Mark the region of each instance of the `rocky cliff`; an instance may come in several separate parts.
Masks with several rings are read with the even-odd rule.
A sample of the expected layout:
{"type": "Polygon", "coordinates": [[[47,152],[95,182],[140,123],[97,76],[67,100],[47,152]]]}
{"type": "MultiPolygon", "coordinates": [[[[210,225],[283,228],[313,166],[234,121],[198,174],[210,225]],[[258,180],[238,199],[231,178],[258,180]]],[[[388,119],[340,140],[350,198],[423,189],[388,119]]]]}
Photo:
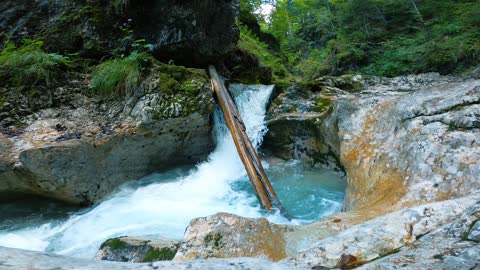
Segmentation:
{"type": "Polygon", "coordinates": [[[64,54],[71,53],[78,53],[85,57],[101,58],[114,50],[129,47],[134,40],[145,39],[146,43],[152,44],[151,50],[158,58],[166,61],[173,60],[179,63],[194,65],[203,64],[214,61],[231,51],[236,45],[239,33],[236,23],[236,18],[239,12],[239,0],[201,1],[195,0],[181,1],[163,0],[159,1],[149,0],[115,0],[111,1],[99,0],[77,0],[57,1],[43,0],[37,1],[21,0],[19,1],[1,1],[0,6],[0,33],[6,33],[0,39],[4,39],[8,35],[16,39],[27,38],[39,38],[45,40],[47,50],[64,54]]]}
{"type": "Polygon", "coordinates": [[[214,102],[206,71],[156,64],[150,69],[149,75],[141,85],[134,96],[127,99],[120,97],[108,98],[89,94],[88,84],[84,81],[71,81],[61,86],[45,89],[40,93],[33,95],[37,89],[2,88],[2,102],[0,109],[2,116],[2,131],[0,135],[0,192],[11,195],[15,193],[33,193],[79,204],[90,204],[102,198],[125,181],[137,179],[155,171],[182,164],[193,164],[204,159],[213,148],[211,115],[213,111],[214,102]],[[166,84],[171,83],[173,78],[167,79],[171,70],[183,75],[177,78],[179,87],[174,91],[165,91],[166,84]]]}

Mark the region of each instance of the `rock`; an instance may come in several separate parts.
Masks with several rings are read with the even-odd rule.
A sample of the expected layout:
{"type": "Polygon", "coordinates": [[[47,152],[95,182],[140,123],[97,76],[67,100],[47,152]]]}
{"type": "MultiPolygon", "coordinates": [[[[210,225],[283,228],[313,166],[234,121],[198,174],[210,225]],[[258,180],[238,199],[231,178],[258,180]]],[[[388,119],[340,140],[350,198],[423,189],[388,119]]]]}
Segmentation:
{"type": "Polygon", "coordinates": [[[358,97],[346,97],[338,100],[330,121],[337,124],[339,137],[345,137],[341,142],[340,159],[346,170],[349,180],[345,204],[346,209],[359,209],[377,204],[385,208],[399,209],[403,206],[460,197],[480,188],[478,177],[480,173],[480,143],[477,139],[480,134],[480,128],[476,125],[480,108],[480,80],[453,80],[449,83],[444,83],[445,78],[439,80],[423,75],[406,80],[412,88],[405,87],[390,89],[384,85],[379,85],[368,88],[358,97]],[[349,139],[344,139],[347,134],[349,139]]]}
{"type": "Polygon", "coordinates": [[[474,221],[476,222],[472,222],[472,226],[470,230],[467,235],[467,239],[472,241],[479,242],[480,242],[480,224],[479,220],[474,221]]]}
{"type": "Polygon", "coordinates": [[[262,66],[259,61],[255,55],[241,48],[237,48],[231,52],[223,59],[217,65],[219,68],[219,72],[226,78],[232,82],[242,83],[247,84],[272,84],[273,76],[271,68],[262,66]]]}
{"type": "Polygon", "coordinates": [[[151,240],[147,240],[139,238],[124,237],[115,238],[109,239],[102,244],[94,259],[100,260],[141,263],[139,262],[169,261],[173,259],[181,243],[173,241],[151,240]]]}
{"type": "MultiPolygon", "coordinates": [[[[269,108],[267,122],[269,131],[266,135],[261,149],[268,154],[287,160],[292,159],[301,160],[304,164],[312,166],[320,165],[332,168],[341,168],[342,166],[339,161],[338,156],[337,146],[332,146],[325,142],[328,140],[336,140],[336,134],[328,134],[320,132],[320,125],[331,110],[336,97],[328,94],[323,90],[312,87],[308,87],[300,85],[293,85],[277,96],[269,108]]],[[[344,93],[341,89],[331,88],[336,93],[344,93]]]]}
{"type": "Polygon", "coordinates": [[[185,233],[183,242],[175,257],[174,261],[183,261],[207,258],[255,257],[265,257],[274,261],[278,261],[286,256],[285,245],[285,240],[282,232],[285,228],[284,226],[273,224],[262,218],[257,219],[245,218],[225,213],[220,213],[215,215],[192,220],[185,233]]]}
{"type": "MultiPolygon", "coordinates": [[[[205,71],[169,66],[154,66],[152,70],[135,95],[129,99],[91,97],[84,95],[89,91],[84,81],[74,81],[61,88],[56,88],[45,93],[51,101],[35,104],[36,96],[11,94],[9,101],[32,105],[33,114],[25,115],[9,112],[23,126],[4,126],[0,135],[0,186],[0,192],[19,192],[36,194],[78,204],[88,204],[98,201],[125,181],[138,179],[153,172],[184,164],[193,164],[206,158],[214,145],[211,134],[212,124],[210,120],[213,112],[214,101],[205,71]],[[175,69],[175,77],[167,71],[175,69]]],[[[13,88],[10,93],[22,93],[13,88]]]]}
{"type": "Polygon", "coordinates": [[[79,53],[83,56],[100,58],[108,54],[115,49],[124,49],[130,46],[134,40],[144,39],[153,46],[152,50],[160,59],[168,61],[172,59],[179,63],[195,64],[199,65],[211,62],[226,54],[235,47],[238,40],[239,32],[236,21],[239,11],[239,0],[177,1],[167,0],[155,1],[151,0],[143,1],[101,1],[97,0],[87,1],[70,0],[62,1],[38,0],[40,1],[21,0],[19,1],[1,1],[0,6],[0,31],[19,40],[24,37],[37,38],[44,38],[46,47],[50,51],[65,53],[79,53]]]}
{"type": "MultiPolygon", "coordinates": [[[[336,267],[339,263],[356,264],[365,263],[388,255],[400,248],[415,245],[417,239],[422,239],[427,234],[447,224],[460,220],[465,220],[460,224],[464,227],[463,232],[465,232],[472,221],[472,217],[476,216],[480,207],[480,191],[472,195],[453,200],[432,203],[391,213],[353,226],[336,235],[322,239],[301,250],[297,251],[294,255],[281,261],[297,266],[307,268],[319,265],[330,267],[336,267]],[[345,254],[343,260],[341,254],[345,254]]],[[[462,237],[458,234],[457,238],[462,237]]]]}
{"type": "Polygon", "coordinates": [[[138,263],[127,263],[89,260],[62,256],[53,254],[38,252],[15,249],[0,247],[0,269],[5,270],[31,269],[48,270],[52,269],[61,270],[81,269],[88,270],[103,270],[107,269],[124,270],[150,270],[154,269],[159,270],[214,270],[218,269],[233,270],[249,269],[264,270],[301,270],[301,268],[297,268],[281,263],[273,263],[267,260],[251,258],[221,259],[199,260],[192,262],[164,262],[138,263]]]}
{"type": "Polygon", "coordinates": [[[451,223],[446,224],[439,228],[430,232],[426,235],[417,237],[418,240],[397,250],[391,254],[367,264],[357,269],[397,269],[400,267],[407,269],[427,269],[433,266],[438,269],[476,269],[480,264],[480,245],[465,237],[468,233],[473,224],[477,224],[480,217],[480,203],[477,203],[469,207],[451,223]]]}
{"type": "Polygon", "coordinates": [[[277,97],[269,111],[269,132],[265,138],[264,150],[285,159],[295,158],[306,161],[312,165],[333,166],[344,169],[348,177],[348,184],[344,208],[348,210],[366,210],[380,215],[408,206],[460,197],[480,188],[478,177],[480,173],[480,143],[477,139],[480,135],[480,80],[448,77],[432,73],[390,79],[371,77],[362,78],[364,89],[359,93],[345,91],[336,87],[344,87],[339,81],[322,79],[322,83],[292,87],[277,97]],[[332,100],[323,114],[316,112],[311,104],[314,99],[327,97],[332,100]]]}

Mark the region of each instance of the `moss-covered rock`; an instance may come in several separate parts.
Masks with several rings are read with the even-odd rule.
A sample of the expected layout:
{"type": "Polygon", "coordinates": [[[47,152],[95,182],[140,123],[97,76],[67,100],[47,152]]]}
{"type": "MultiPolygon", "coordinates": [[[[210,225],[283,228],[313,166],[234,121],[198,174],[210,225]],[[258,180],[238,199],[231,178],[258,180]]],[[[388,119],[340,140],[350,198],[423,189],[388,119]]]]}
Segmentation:
{"type": "Polygon", "coordinates": [[[106,248],[107,247],[114,250],[119,249],[125,248],[127,245],[127,243],[119,238],[112,238],[105,241],[105,242],[101,244],[100,249],[106,248]]]}
{"type": "Polygon", "coordinates": [[[211,119],[214,106],[213,94],[205,71],[172,66],[166,66],[156,63],[131,97],[99,96],[90,94],[87,80],[81,76],[75,76],[59,85],[48,87],[40,85],[28,88],[16,87],[0,87],[1,104],[0,109],[0,137],[6,137],[0,142],[4,147],[0,154],[0,192],[20,192],[40,195],[78,204],[88,205],[101,199],[127,180],[138,179],[153,172],[182,164],[194,164],[205,159],[213,148],[213,140],[211,135],[212,125],[211,119]],[[18,142],[18,146],[11,144],[10,140],[18,142]],[[173,83],[174,87],[168,87],[173,83]]]}
{"type": "Polygon", "coordinates": [[[102,244],[94,259],[101,260],[129,262],[134,262],[138,263],[143,262],[168,261],[173,259],[179,248],[180,243],[175,241],[155,240],[151,240],[139,238],[125,237],[121,237],[117,238],[113,238],[109,239],[102,244]]]}

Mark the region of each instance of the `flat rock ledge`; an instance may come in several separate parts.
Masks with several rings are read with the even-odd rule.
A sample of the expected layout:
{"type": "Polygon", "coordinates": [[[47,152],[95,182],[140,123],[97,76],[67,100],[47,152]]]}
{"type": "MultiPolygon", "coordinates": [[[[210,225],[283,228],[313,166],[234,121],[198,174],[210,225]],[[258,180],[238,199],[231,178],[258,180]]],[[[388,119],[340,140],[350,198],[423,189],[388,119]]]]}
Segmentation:
{"type": "Polygon", "coordinates": [[[301,269],[282,263],[273,263],[267,260],[252,258],[218,259],[204,260],[198,260],[191,262],[164,262],[142,263],[135,264],[129,263],[88,260],[68,257],[39,252],[29,251],[0,247],[0,269],[5,270],[33,269],[38,270],[70,270],[74,269],[89,270],[103,270],[107,269],[124,270],[159,270],[163,269],[168,270],[216,270],[220,269],[229,270],[249,269],[264,270],[290,270],[301,269]]]}

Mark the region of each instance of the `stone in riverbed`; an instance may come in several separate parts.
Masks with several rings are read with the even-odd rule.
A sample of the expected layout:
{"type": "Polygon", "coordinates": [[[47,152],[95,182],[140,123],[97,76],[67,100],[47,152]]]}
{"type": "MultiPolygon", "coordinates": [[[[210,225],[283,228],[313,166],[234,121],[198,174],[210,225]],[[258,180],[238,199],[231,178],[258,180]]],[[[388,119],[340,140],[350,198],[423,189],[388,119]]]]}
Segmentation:
{"type": "Polygon", "coordinates": [[[185,261],[206,258],[256,257],[266,257],[274,261],[278,261],[286,256],[285,245],[285,240],[283,236],[283,231],[286,227],[281,225],[277,225],[269,222],[263,218],[256,219],[239,217],[231,214],[223,213],[215,214],[217,215],[194,219],[187,228],[184,236],[184,240],[174,260],[177,261],[185,261]]]}
{"type": "Polygon", "coordinates": [[[169,261],[173,259],[179,247],[180,242],[176,241],[148,240],[140,238],[126,237],[119,237],[117,238],[112,238],[107,240],[101,245],[99,250],[95,256],[95,259],[100,260],[141,263],[142,262],[165,261],[169,261]]]}

